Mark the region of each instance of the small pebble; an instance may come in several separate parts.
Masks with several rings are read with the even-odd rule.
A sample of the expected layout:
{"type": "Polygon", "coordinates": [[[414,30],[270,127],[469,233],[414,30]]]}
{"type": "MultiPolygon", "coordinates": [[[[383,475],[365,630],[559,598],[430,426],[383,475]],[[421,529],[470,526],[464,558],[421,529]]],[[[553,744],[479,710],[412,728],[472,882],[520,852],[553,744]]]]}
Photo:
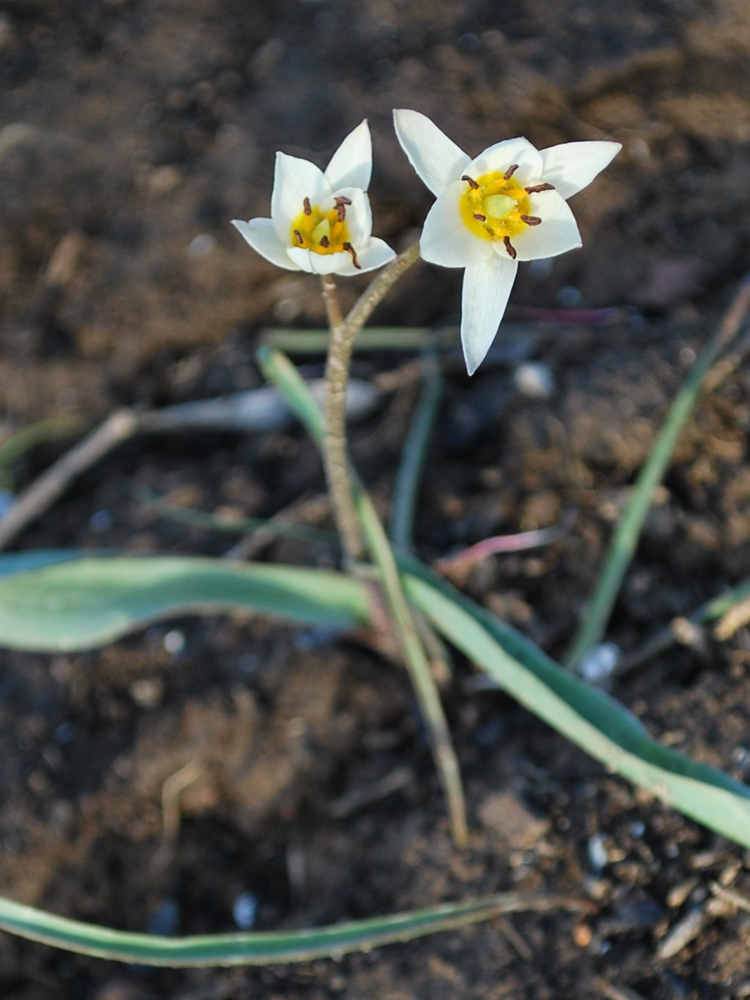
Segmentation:
{"type": "Polygon", "coordinates": [[[53,740],[60,746],[64,746],[72,742],[75,736],[75,728],[72,723],[66,721],[57,726],[53,733],[53,740]]]}
{"type": "Polygon", "coordinates": [[[216,243],[214,237],[209,234],[204,233],[197,236],[192,240],[187,249],[187,255],[192,259],[201,259],[209,255],[215,247],[216,243]]]}
{"type": "Polygon", "coordinates": [[[543,280],[549,277],[552,271],[553,266],[553,262],[552,258],[539,258],[528,263],[527,271],[534,280],[543,280]]]}
{"type": "Polygon", "coordinates": [[[180,915],[180,908],[178,902],[173,899],[165,899],[161,904],[148,923],[146,929],[146,933],[157,936],[166,936],[170,937],[176,935],[178,930],[180,915]]]}
{"type": "Polygon", "coordinates": [[[97,533],[101,533],[110,529],[114,522],[114,516],[111,510],[105,509],[100,509],[91,516],[89,523],[91,530],[97,533]]]}
{"type": "Polygon", "coordinates": [[[479,37],[474,32],[468,32],[461,35],[458,40],[458,46],[464,53],[474,53],[479,49],[480,43],[479,37]]]}
{"type": "Polygon", "coordinates": [[[243,892],[238,896],[234,902],[232,910],[233,916],[236,926],[242,930],[248,930],[252,928],[256,921],[258,906],[257,898],[251,892],[243,892]]]}
{"type": "Polygon", "coordinates": [[[167,632],[163,639],[163,646],[166,652],[172,655],[176,655],[184,650],[186,643],[185,637],[182,631],[174,629],[167,632]]]}
{"type": "Polygon", "coordinates": [[[573,308],[580,307],[583,302],[583,295],[579,288],[568,285],[561,288],[557,294],[557,300],[560,305],[566,308],[573,308]]]}
{"type": "Polygon", "coordinates": [[[600,832],[589,838],[588,845],[588,858],[591,869],[594,874],[599,875],[603,868],[609,861],[608,853],[604,843],[604,837],[600,832]]]}
{"type": "Polygon", "coordinates": [[[573,939],[575,944],[580,948],[587,948],[591,943],[593,936],[591,928],[586,923],[578,923],[573,930],[573,939]]]}
{"type": "Polygon", "coordinates": [[[520,393],[530,399],[545,400],[550,398],[555,390],[555,382],[553,373],[548,366],[540,362],[524,362],[517,367],[514,374],[515,385],[520,393]]]}
{"type": "Polygon", "coordinates": [[[599,684],[608,679],[616,668],[621,656],[621,651],[615,643],[605,642],[595,646],[586,653],[580,664],[579,671],[582,677],[592,683],[599,684]]]}

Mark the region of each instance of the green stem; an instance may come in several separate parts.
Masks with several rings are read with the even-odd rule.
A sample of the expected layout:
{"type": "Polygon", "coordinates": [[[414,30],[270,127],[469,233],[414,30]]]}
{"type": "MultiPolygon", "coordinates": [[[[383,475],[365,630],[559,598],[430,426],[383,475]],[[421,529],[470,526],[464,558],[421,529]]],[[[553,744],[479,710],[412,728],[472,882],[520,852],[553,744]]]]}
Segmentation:
{"type": "Polygon", "coordinates": [[[419,485],[429,440],[442,396],[442,380],[440,367],[434,352],[430,352],[424,357],[425,377],[425,386],[416,409],[403,451],[394,489],[389,536],[395,545],[408,551],[412,545],[413,524],[419,485]]]}
{"type": "Polygon", "coordinates": [[[713,338],[703,349],[671,406],[651,452],[637,479],[632,498],[613,535],[601,573],[584,619],[572,642],[565,658],[565,666],[575,669],[588,651],[602,639],[623,580],[637,547],[643,525],[651,505],[654,492],[664,476],[683,428],[693,408],[705,377],[718,355],[736,336],[750,307],[750,276],[746,276],[713,338]]]}
{"type": "MultiPolygon", "coordinates": [[[[410,608],[404,596],[394,554],[373,504],[354,470],[349,469],[354,500],[370,554],[379,571],[384,592],[404,660],[429,736],[433,757],[446,800],[454,843],[463,847],[468,839],[465,804],[458,762],[436,684],[410,608]]],[[[301,420],[315,442],[322,449],[325,439],[325,428],[320,410],[306,384],[290,361],[279,351],[262,346],[255,357],[267,378],[276,385],[290,408],[301,420]]]]}

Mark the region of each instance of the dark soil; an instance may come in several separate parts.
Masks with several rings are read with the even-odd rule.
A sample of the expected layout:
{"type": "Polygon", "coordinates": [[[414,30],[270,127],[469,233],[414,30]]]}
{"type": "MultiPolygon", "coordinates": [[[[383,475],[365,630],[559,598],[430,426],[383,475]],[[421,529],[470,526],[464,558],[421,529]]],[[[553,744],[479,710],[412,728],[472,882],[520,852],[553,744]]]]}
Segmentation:
{"type": "MultiPolygon", "coordinates": [[[[160,406],[261,385],[252,354],[262,325],[320,326],[324,309],[312,278],[276,271],[245,247],[228,220],[267,214],[275,149],[325,161],[345,134],[366,115],[376,141],[372,196],[376,233],[401,248],[413,239],[431,201],[397,146],[389,120],[393,106],[421,109],[468,151],[523,133],[540,147],[568,140],[614,137],[625,145],[614,165],[574,201],[585,248],[555,260],[550,272],[525,264],[513,294],[513,306],[620,306],[620,320],[605,326],[537,327],[518,313],[495,357],[469,382],[455,357],[445,358],[446,396],[425,477],[415,543],[428,562],[488,536],[551,525],[568,509],[577,513],[569,536],[547,548],[484,561],[463,584],[472,595],[559,657],[593,585],[608,538],[669,401],[747,268],[750,239],[750,10],[744,0],[446,2],[277,0],[274,5],[226,0],[0,0],[0,390],[3,437],[37,419],[74,412],[99,421],[116,405],[160,406]],[[551,398],[534,400],[517,390],[513,370],[519,346],[555,376],[551,398]]],[[[0,941],[0,987],[13,1000],[279,999],[460,997],[481,1000],[735,998],[750,996],[750,921],[739,913],[716,918],[672,958],[659,958],[658,945],[682,918],[704,902],[715,879],[750,894],[750,856],[605,771],[502,694],[481,690],[471,666],[460,661],[444,695],[466,784],[472,832],[468,851],[453,849],[430,756],[405,674],[351,642],[238,617],[175,621],[93,654],[49,657],[4,652],[0,661],[0,886],[3,895],[79,918],[129,929],[182,934],[235,930],[238,901],[257,906],[256,928],[299,928],[508,889],[563,893],[593,900],[592,915],[530,914],[345,959],[269,969],[154,972],[70,956],[4,935],[0,941]],[[163,846],[163,782],[193,761],[193,780],[179,796],[179,835],[173,852],[163,846]],[[390,776],[392,793],[357,805],[358,796],[390,776]]],[[[164,520],[141,500],[144,486],[183,505],[264,517],[325,489],[318,457],[301,430],[262,437],[214,434],[138,439],[90,471],[17,545],[224,554],[236,539],[164,520]]],[[[748,575],[750,563],[749,376],[740,370],[700,403],[657,501],[611,623],[610,638],[628,652],[667,622],[748,575]]],[[[669,744],[745,778],[750,729],[750,634],[742,627],[729,641],[667,651],[615,684],[614,693],[669,744]]],[[[402,354],[357,359],[362,377],[389,376],[379,413],[353,430],[352,453],[385,512],[418,386],[402,354]]],[[[420,326],[457,320],[460,274],[420,264],[378,311],[379,323],[420,326]]],[[[284,541],[257,557],[330,566],[335,556],[324,547],[284,541]]],[[[36,449],[13,467],[23,487],[68,445],[61,442],[36,449]]],[[[308,524],[331,526],[324,502],[304,509],[308,524]]],[[[355,280],[341,290],[349,304],[363,285],[355,280]]]]}

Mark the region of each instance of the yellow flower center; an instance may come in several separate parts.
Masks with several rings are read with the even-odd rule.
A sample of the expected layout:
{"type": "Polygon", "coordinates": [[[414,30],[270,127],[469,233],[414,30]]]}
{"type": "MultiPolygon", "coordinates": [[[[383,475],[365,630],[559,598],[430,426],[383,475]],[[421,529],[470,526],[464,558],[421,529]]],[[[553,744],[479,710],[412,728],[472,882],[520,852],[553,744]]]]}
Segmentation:
{"type": "Polygon", "coordinates": [[[528,190],[513,177],[517,165],[512,165],[504,172],[492,171],[475,178],[464,176],[467,187],[460,199],[460,211],[463,222],[473,234],[483,239],[504,242],[509,255],[515,259],[516,253],[509,241],[529,227],[540,224],[541,220],[530,214],[531,208],[528,190]]]}
{"type": "Polygon", "coordinates": [[[311,205],[309,199],[305,198],[303,209],[293,221],[291,225],[290,238],[291,245],[300,247],[322,255],[328,255],[343,251],[353,253],[345,216],[348,199],[337,198],[335,207],[324,213],[318,205],[311,205]]]}

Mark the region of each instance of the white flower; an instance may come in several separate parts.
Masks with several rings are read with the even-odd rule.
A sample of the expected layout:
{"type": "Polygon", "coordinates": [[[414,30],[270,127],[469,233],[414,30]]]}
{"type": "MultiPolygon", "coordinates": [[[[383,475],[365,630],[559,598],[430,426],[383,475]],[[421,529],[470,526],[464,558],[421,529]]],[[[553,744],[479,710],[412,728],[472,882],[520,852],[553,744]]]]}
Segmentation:
{"type": "Polygon", "coordinates": [[[344,139],[324,172],[311,162],[279,152],[276,156],[274,184],[271,199],[271,218],[256,218],[249,221],[233,220],[233,224],[249,244],[265,258],[281,268],[320,274],[352,275],[381,267],[396,255],[384,241],[371,237],[372,219],[367,191],[372,171],[372,154],[370,133],[366,119],[344,139]]]}
{"type": "Polygon", "coordinates": [[[461,336],[468,372],[473,375],[488,351],[503,316],[520,261],[552,257],[582,245],[579,230],[566,200],[588,185],[619,151],[621,144],[605,141],[573,142],[538,151],[525,137],[495,143],[472,160],[427,117],[411,110],[395,110],[394,118],[397,137],[419,177],[438,198],[427,215],[420,241],[420,254],[426,261],[449,267],[465,267],[462,300],[461,336]]]}

